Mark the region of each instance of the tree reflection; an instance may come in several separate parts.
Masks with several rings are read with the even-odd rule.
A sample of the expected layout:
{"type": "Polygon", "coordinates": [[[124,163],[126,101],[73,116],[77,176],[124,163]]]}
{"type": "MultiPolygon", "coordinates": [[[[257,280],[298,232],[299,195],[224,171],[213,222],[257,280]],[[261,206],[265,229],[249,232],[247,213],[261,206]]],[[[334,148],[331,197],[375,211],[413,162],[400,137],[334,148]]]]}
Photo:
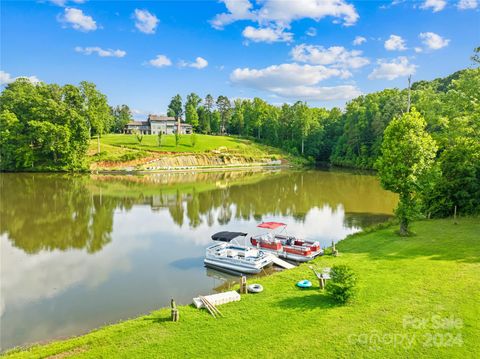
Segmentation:
{"type": "Polygon", "coordinates": [[[111,232],[113,228],[113,212],[117,204],[116,199],[92,194],[86,186],[89,180],[88,176],[47,175],[43,174],[2,174],[0,178],[0,190],[2,194],[2,199],[0,207],[0,234],[6,234],[16,248],[20,248],[31,254],[44,250],[50,250],[86,249],[90,254],[100,250],[111,241],[111,232]]]}
{"type": "Polygon", "coordinates": [[[286,171],[277,173],[251,172],[183,173],[142,176],[130,176],[35,174],[0,174],[2,199],[0,209],[0,233],[7,235],[14,245],[28,253],[36,253],[42,250],[86,249],[90,254],[99,251],[112,240],[113,223],[115,209],[129,210],[136,205],[149,205],[153,211],[167,211],[174,223],[180,227],[186,224],[193,229],[204,223],[209,226],[229,224],[232,219],[261,221],[272,216],[290,217],[302,223],[311,209],[327,206],[334,208],[341,206],[347,214],[345,221],[351,224],[371,223],[383,219],[391,214],[397,200],[396,196],[381,189],[375,177],[337,172],[303,171],[286,171]]]}

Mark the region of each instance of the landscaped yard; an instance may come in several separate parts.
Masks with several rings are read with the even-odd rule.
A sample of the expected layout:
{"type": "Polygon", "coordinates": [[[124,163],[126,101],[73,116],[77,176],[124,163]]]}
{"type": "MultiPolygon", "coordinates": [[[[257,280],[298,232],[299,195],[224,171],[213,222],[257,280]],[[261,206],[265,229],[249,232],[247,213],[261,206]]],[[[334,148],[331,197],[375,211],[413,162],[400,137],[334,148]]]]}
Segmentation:
{"type": "Polygon", "coordinates": [[[147,316],[106,327],[81,337],[10,353],[12,357],[45,357],[56,354],[60,357],[188,358],[211,358],[220,357],[243,358],[407,358],[480,358],[479,340],[480,332],[480,220],[476,218],[460,219],[456,225],[451,219],[418,222],[412,226],[417,235],[407,238],[400,238],[394,234],[395,227],[350,237],[338,245],[341,254],[337,257],[325,256],[314,261],[316,267],[330,267],[335,264],[346,264],[352,267],[358,276],[358,294],[353,302],[345,306],[337,306],[325,293],[321,293],[307,264],[294,269],[256,280],[266,288],[262,294],[244,295],[241,301],[220,306],[225,318],[214,319],[204,310],[198,310],[190,306],[180,307],[180,323],[169,322],[169,309],[158,310],[147,316]],[[314,281],[315,285],[311,290],[300,290],[294,286],[297,281],[306,278],[314,281]]]}
{"type": "MultiPolygon", "coordinates": [[[[261,145],[248,140],[235,137],[225,136],[217,136],[196,134],[196,144],[192,145],[191,135],[182,135],[178,146],[175,145],[175,135],[162,135],[162,146],[158,145],[158,135],[144,135],[141,144],[135,135],[127,134],[112,134],[101,137],[101,143],[114,146],[145,150],[148,151],[174,152],[179,152],[200,153],[215,150],[221,150],[248,156],[263,156],[271,154],[280,154],[281,151],[272,147],[261,145]]],[[[94,138],[92,145],[97,144],[94,138]]]]}

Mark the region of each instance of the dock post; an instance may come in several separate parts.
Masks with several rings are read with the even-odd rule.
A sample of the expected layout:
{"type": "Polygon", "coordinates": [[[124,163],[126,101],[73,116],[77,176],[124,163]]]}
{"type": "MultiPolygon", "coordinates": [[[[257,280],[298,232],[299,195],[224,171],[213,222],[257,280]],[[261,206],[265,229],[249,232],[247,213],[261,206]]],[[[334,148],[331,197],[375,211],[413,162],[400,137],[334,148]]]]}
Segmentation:
{"type": "Polygon", "coordinates": [[[179,320],[179,312],[175,302],[173,298],[171,300],[171,320],[174,322],[178,322],[179,320]]]}
{"type": "Polygon", "coordinates": [[[337,256],[338,252],[337,248],[336,250],[335,242],[333,240],[332,243],[332,254],[333,256],[337,256]]]}
{"type": "Polygon", "coordinates": [[[241,276],[240,281],[240,293],[242,294],[246,294],[248,293],[247,286],[247,280],[246,276],[241,276]]]}

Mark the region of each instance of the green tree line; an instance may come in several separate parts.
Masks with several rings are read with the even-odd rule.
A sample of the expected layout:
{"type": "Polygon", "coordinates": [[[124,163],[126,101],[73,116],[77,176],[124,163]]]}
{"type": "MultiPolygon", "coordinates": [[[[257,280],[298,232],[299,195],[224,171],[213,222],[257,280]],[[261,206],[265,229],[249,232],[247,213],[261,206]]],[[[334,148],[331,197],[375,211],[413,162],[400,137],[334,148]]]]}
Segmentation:
{"type": "Polygon", "coordinates": [[[90,138],[94,135],[98,138],[108,132],[122,132],[125,124],[131,120],[131,113],[127,105],[109,107],[106,96],[97,90],[94,84],[87,82],[81,82],[79,86],[70,85],[60,86],[55,84],[33,83],[27,79],[21,78],[7,85],[0,95],[0,169],[12,171],[39,170],[78,170],[85,169],[86,164],[85,160],[90,138]]]}

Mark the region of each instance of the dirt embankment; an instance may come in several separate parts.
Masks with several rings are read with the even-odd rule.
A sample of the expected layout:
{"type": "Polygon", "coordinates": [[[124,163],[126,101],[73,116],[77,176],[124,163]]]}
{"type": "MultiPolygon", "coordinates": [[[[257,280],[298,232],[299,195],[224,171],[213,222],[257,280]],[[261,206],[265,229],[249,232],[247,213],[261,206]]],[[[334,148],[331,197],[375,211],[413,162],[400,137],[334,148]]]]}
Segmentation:
{"type": "Polygon", "coordinates": [[[92,171],[150,171],[173,170],[177,170],[195,168],[217,168],[240,167],[273,166],[284,165],[285,161],[270,157],[258,158],[246,156],[227,154],[188,154],[184,153],[180,154],[170,154],[161,153],[143,158],[125,162],[110,162],[106,161],[93,163],[91,167],[92,171]]]}

